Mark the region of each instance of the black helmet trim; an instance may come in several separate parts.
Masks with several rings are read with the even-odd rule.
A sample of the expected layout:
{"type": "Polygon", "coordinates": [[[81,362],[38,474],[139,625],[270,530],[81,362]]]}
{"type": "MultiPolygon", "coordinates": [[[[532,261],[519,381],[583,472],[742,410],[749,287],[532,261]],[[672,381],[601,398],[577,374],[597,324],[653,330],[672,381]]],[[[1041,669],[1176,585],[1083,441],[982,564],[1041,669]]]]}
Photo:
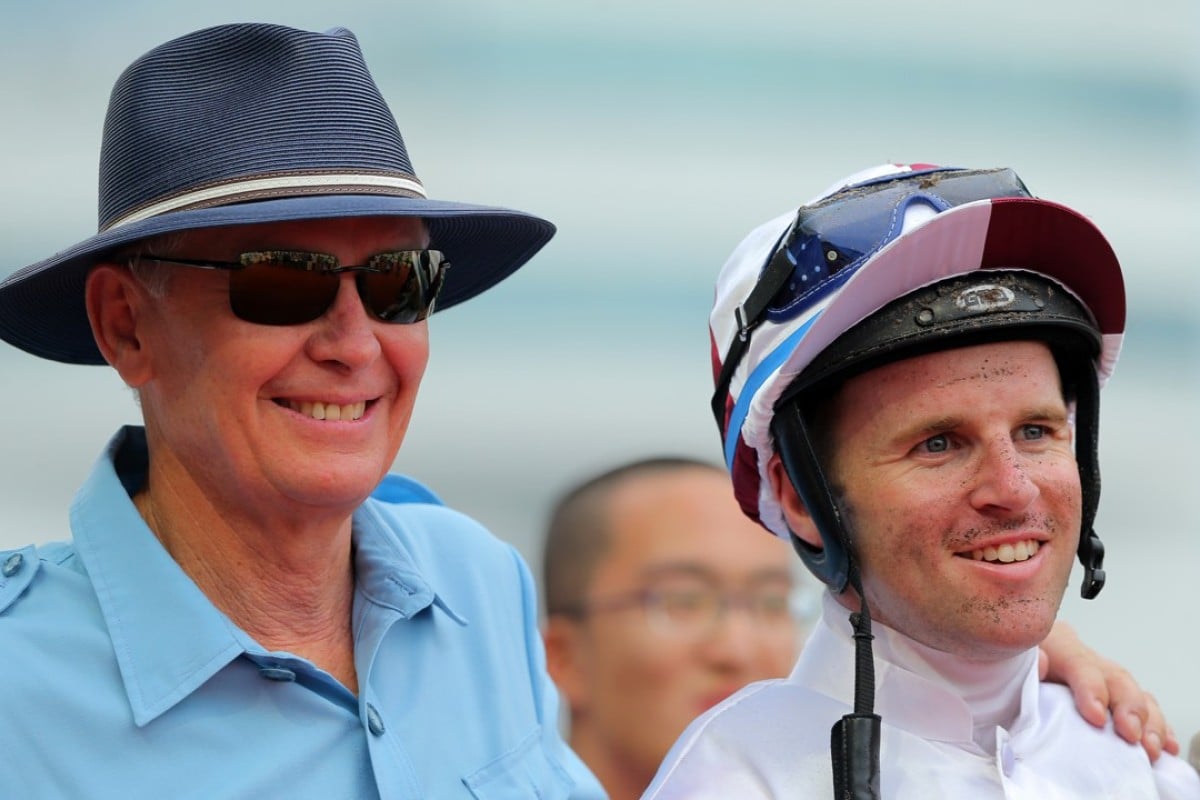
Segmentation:
{"type": "Polygon", "coordinates": [[[999,270],[962,275],[919,289],[888,305],[852,327],[819,353],[781,395],[776,407],[806,388],[835,375],[841,380],[889,362],[952,347],[1010,339],[1064,339],[1075,344],[1093,361],[1101,351],[1102,338],[1093,319],[1077,298],[1053,280],[1022,270],[999,270]]]}

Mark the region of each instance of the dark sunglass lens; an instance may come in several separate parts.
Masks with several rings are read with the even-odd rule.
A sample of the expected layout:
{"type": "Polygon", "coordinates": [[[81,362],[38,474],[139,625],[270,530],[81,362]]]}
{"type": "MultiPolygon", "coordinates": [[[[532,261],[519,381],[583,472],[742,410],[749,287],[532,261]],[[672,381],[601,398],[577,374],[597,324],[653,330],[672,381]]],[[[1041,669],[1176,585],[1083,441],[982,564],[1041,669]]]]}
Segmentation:
{"type": "Polygon", "coordinates": [[[378,319],[396,324],[414,323],[425,319],[430,312],[440,283],[441,269],[432,265],[433,255],[427,252],[385,254],[378,256],[372,262],[372,270],[358,273],[358,287],[365,306],[378,319]]]}
{"type": "Polygon", "coordinates": [[[258,324],[273,325],[287,325],[302,324],[317,319],[329,308],[337,294],[339,283],[337,274],[299,269],[290,264],[259,262],[230,273],[230,302],[233,313],[241,319],[258,324]]]}

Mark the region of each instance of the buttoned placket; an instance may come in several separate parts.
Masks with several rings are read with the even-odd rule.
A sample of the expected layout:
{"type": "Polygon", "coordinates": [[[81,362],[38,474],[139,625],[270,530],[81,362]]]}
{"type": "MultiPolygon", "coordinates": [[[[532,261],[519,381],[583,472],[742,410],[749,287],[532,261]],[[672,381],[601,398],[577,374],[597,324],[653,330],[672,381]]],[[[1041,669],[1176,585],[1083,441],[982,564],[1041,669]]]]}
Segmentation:
{"type": "MultiPolygon", "coordinates": [[[[375,660],[382,640],[394,626],[407,624],[410,617],[408,613],[377,605],[365,599],[355,648],[362,659],[359,664],[360,684],[359,707],[372,769],[381,800],[396,800],[423,796],[416,771],[400,738],[400,721],[388,719],[385,713],[386,708],[376,689],[374,677],[375,660]]],[[[399,675],[390,675],[388,680],[401,680],[399,675]]]]}

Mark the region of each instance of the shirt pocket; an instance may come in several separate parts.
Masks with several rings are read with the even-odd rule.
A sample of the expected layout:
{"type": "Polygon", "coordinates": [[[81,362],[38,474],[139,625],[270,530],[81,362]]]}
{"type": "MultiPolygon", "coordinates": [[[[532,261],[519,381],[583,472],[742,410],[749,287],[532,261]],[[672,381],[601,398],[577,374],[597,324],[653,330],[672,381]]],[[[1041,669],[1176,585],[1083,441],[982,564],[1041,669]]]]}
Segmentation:
{"type": "Polygon", "coordinates": [[[463,781],[476,800],[566,800],[575,784],[566,771],[545,748],[539,727],[526,736],[516,747],[479,769],[464,777],[463,781]]]}

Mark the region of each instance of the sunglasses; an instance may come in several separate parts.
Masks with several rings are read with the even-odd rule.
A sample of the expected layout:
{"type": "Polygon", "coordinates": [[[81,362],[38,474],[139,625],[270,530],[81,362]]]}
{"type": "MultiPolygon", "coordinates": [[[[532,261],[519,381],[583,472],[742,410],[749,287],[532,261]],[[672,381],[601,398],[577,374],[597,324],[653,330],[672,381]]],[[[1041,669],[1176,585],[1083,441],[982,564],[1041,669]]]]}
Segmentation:
{"type": "Polygon", "coordinates": [[[439,250],[407,250],[381,253],[371,256],[364,265],[341,266],[335,256],[319,253],[271,250],[241,253],[237,261],[218,261],[142,255],[137,260],[230,272],[229,297],[231,312],[240,319],[256,324],[282,326],[303,324],[319,319],[335,301],[340,284],[340,273],[355,272],[356,287],[364,307],[377,320],[396,324],[408,324],[426,319],[432,311],[450,263],[439,250]]]}

